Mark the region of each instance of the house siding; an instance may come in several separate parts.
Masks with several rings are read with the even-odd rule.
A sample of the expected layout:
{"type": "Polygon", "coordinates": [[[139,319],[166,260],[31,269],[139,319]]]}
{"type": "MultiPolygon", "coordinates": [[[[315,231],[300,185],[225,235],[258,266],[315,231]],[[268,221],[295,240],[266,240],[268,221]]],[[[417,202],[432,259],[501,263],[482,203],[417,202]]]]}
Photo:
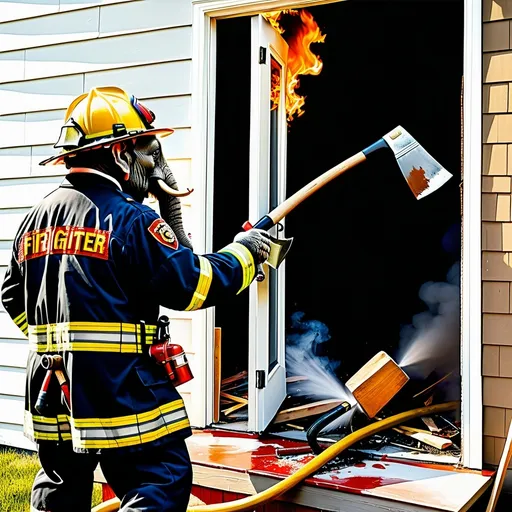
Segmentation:
{"type": "MultiPolygon", "coordinates": [[[[175,127],[175,133],[162,141],[164,152],[181,186],[191,185],[190,115],[191,101],[192,7],[188,0],[32,0],[29,4],[23,1],[2,1],[0,12],[0,280],[3,280],[9,261],[12,241],[23,217],[35,203],[60,184],[66,171],[60,166],[41,167],[38,162],[55,152],[53,145],[57,139],[67,106],[73,98],[94,86],[116,85],[124,88],[143,100],[157,115],[157,125],[175,127]]],[[[27,342],[0,305],[0,444],[31,449],[35,446],[22,435],[25,370],[28,349],[27,342]]],[[[185,347],[193,368],[194,350],[192,340],[193,316],[189,313],[165,312],[171,315],[173,338],[185,347]]],[[[179,388],[193,420],[194,412],[191,406],[191,382],[179,388]]],[[[191,224],[193,214],[189,197],[182,201],[185,226],[191,224]]]]}
{"type": "Polygon", "coordinates": [[[512,0],[483,0],[483,139],[482,194],[482,263],[483,365],[484,463],[494,465],[499,463],[512,415],[512,228],[511,203],[512,147],[512,0]]]}

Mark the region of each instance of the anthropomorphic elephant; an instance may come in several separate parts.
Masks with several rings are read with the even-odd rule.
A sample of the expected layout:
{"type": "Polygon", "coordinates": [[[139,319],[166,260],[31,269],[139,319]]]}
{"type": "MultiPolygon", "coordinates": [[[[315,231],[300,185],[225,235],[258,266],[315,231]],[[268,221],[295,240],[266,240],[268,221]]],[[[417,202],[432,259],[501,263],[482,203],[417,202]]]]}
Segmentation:
{"type": "Polygon", "coordinates": [[[11,260],[2,287],[2,303],[9,314],[29,340],[25,410],[25,434],[37,444],[41,468],[34,481],[31,497],[31,511],[80,512],[90,509],[93,473],[99,461],[105,478],[121,501],[121,511],[150,510],[181,512],[187,509],[192,480],[191,464],[184,440],[192,433],[184,403],[164,367],[156,364],[149,354],[162,353],[149,347],[169,339],[161,324],[160,307],[189,312],[235,299],[254,279],[257,265],[267,261],[270,249],[268,233],[255,229],[237,234],[234,241],[216,253],[196,254],[183,224],[179,197],[192,191],[181,192],[162,152],[160,137],[171,134],[173,129],[153,128],[154,114],[135,98],[117,87],[99,87],[79,96],[69,105],[56,147],[61,151],[41,164],[65,164],[69,172],[60,186],[31,209],[20,225],[14,241],[11,260]],[[62,389],[48,361],[60,355],[70,390],[63,401],[62,389]],[[159,213],[143,202],[150,193],[158,198],[159,213]]]}

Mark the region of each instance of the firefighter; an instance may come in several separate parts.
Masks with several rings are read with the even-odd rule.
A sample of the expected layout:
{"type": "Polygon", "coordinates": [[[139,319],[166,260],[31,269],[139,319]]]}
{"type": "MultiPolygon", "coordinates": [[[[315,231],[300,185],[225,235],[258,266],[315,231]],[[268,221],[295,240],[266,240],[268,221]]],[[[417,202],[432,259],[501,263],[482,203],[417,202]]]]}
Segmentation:
{"type": "Polygon", "coordinates": [[[180,196],[175,179],[163,155],[160,139],[174,130],[154,127],[155,114],[136,99],[118,87],[99,87],[77,97],[68,108],[56,147],[61,151],[40,164],[64,163],[69,172],[59,187],[39,202],[24,218],[14,240],[12,256],[2,287],[2,305],[29,340],[24,429],[26,436],[37,443],[41,468],[34,481],[31,496],[31,510],[51,512],[90,511],[94,470],[99,462],[104,476],[121,502],[121,511],[186,511],[192,484],[191,464],[185,441],[192,432],[183,401],[164,370],[149,357],[147,348],[160,340],[155,338],[160,307],[183,311],[201,310],[233,299],[253,282],[256,266],[267,260],[270,248],[267,232],[253,229],[236,235],[233,242],[215,253],[196,255],[182,222],[180,196]],[[56,379],[46,379],[49,365],[41,366],[42,357],[62,356],[62,369],[69,383],[69,404],[56,379]],[[158,199],[159,213],[142,202],[150,194],[158,199]],[[37,402],[44,382],[44,407],[37,402]]]}

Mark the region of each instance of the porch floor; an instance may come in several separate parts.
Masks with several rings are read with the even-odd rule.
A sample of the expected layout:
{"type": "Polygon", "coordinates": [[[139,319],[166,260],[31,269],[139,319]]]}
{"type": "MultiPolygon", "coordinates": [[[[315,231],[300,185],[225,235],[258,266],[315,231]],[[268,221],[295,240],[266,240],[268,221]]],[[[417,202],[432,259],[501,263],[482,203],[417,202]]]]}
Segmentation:
{"type": "MultiPolygon", "coordinates": [[[[454,464],[401,458],[399,453],[358,452],[354,450],[341,453],[339,458],[326,464],[322,469],[304,480],[301,485],[280,497],[280,501],[310,507],[314,510],[373,510],[390,508],[389,500],[393,501],[393,510],[436,511],[460,512],[468,510],[491,484],[493,472],[468,470],[454,464]]],[[[196,430],[187,442],[194,467],[194,488],[214,489],[238,495],[251,495],[262,491],[294,473],[315,457],[311,452],[287,456],[280,453],[308,447],[307,443],[277,437],[213,429],[209,430],[196,430]]],[[[207,503],[213,502],[194,492],[199,497],[207,503]]],[[[230,499],[224,495],[225,502],[230,499]]]]}

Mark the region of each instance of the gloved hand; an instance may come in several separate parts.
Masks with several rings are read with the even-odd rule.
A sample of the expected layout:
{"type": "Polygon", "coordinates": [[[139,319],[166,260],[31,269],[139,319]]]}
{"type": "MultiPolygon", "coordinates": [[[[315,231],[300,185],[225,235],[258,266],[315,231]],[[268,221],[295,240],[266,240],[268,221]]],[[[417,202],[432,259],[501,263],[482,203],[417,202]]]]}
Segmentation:
{"type": "Polygon", "coordinates": [[[244,245],[252,254],[255,260],[256,264],[262,264],[269,258],[271,246],[269,234],[263,230],[254,228],[247,231],[240,232],[235,236],[234,241],[244,245]]]}

